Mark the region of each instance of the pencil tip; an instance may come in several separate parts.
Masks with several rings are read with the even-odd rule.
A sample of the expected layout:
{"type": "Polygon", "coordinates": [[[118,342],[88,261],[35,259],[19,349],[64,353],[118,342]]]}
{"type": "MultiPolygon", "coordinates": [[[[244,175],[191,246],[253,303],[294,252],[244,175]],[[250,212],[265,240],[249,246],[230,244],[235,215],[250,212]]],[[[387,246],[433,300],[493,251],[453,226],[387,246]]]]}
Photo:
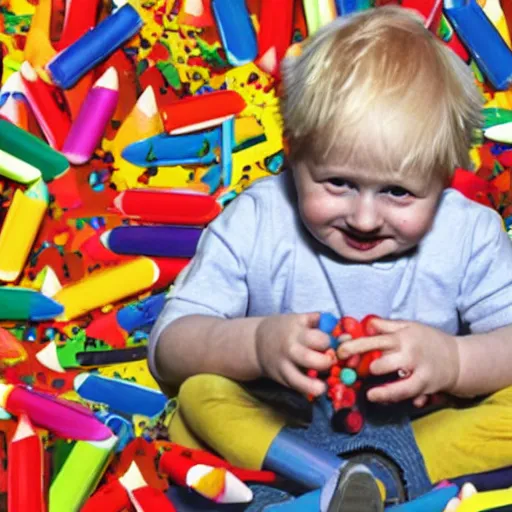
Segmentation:
{"type": "Polygon", "coordinates": [[[110,89],[115,91],[119,89],[119,84],[118,73],[114,67],[109,67],[100,77],[95,83],[93,87],[100,87],[110,89]]]}
{"type": "Polygon", "coordinates": [[[152,86],[148,86],[143,92],[137,101],[137,105],[138,109],[144,113],[146,117],[150,118],[157,114],[158,110],[155,95],[152,86]]]}
{"type": "Polygon", "coordinates": [[[36,353],[36,359],[45,367],[55,372],[60,373],[64,373],[65,371],[61,365],[57,353],[57,348],[55,342],[51,341],[43,349],[36,353]]]}
{"type": "Polygon", "coordinates": [[[24,412],[19,416],[17,428],[14,435],[12,439],[12,442],[20,441],[31,436],[36,435],[35,431],[29,418],[24,412]]]}
{"type": "Polygon", "coordinates": [[[26,80],[31,81],[36,81],[38,78],[37,72],[35,70],[32,66],[28,61],[24,61],[21,66],[20,69],[21,74],[26,80]]]}

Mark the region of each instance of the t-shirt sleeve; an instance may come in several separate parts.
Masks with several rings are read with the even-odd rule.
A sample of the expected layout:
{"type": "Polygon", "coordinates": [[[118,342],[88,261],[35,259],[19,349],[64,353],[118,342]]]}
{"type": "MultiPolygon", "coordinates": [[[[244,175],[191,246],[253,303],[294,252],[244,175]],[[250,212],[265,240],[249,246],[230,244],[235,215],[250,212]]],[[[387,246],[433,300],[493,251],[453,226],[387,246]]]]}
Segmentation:
{"type": "Polygon", "coordinates": [[[231,318],[244,316],[247,312],[249,296],[246,276],[257,234],[258,219],[256,201],[250,194],[243,193],[230,204],[226,208],[202,233],[195,255],[178,277],[168,295],[168,299],[151,332],[148,347],[148,362],[153,375],[161,380],[156,371],[155,360],[156,345],[164,329],[177,319],[184,316],[197,314],[231,318]]]}
{"type": "Polygon", "coordinates": [[[490,209],[483,209],[478,214],[470,236],[469,253],[460,291],[458,307],[462,320],[469,325],[471,332],[476,333],[488,332],[512,323],[512,243],[502,226],[502,220],[498,213],[490,209]]]}

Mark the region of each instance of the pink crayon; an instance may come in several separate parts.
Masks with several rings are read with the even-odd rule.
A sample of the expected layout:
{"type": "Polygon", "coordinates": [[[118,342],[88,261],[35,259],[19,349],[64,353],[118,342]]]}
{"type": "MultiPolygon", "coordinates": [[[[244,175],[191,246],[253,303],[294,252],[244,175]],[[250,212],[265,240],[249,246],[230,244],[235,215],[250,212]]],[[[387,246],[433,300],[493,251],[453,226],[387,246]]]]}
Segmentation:
{"type": "Polygon", "coordinates": [[[111,119],[117,105],[119,94],[118,76],[115,67],[110,67],[95,83],[89,92],[81,108],[77,117],[73,123],[63,146],[62,152],[72,164],[78,165],[86,163],[91,157],[102,137],[108,123],[111,119]]]}
{"type": "Polygon", "coordinates": [[[48,430],[60,437],[68,439],[95,441],[105,440],[112,436],[111,430],[98,420],[90,410],[79,404],[63,400],[50,395],[31,390],[24,387],[0,383],[0,406],[16,417],[24,413],[29,417],[33,424],[48,430]]]}

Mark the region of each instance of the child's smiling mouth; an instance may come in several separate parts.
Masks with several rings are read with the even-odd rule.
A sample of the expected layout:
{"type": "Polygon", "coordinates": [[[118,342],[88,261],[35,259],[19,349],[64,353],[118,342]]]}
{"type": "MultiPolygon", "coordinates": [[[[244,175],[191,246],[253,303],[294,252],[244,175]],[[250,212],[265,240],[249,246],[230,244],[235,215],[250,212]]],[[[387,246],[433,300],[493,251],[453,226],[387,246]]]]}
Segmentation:
{"type": "Polygon", "coordinates": [[[342,231],[343,237],[346,244],[350,247],[357,250],[362,251],[368,251],[374,248],[382,242],[384,241],[385,237],[360,237],[352,233],[349,233],[343,230],[342,231]]]}

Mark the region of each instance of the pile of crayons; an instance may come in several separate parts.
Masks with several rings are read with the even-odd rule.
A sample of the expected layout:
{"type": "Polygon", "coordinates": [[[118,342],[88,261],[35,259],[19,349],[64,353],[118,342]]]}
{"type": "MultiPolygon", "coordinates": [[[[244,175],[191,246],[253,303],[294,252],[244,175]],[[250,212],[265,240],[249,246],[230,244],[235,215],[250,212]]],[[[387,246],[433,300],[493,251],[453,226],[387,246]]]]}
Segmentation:
{"type": "MultiPolygon", "coordinates": [[[[109,510],[171,510],[181,499],[176,489],[193,488],[205,498],[219,502],[250,501],[252,494],[243,481],[272,482],[275,475],[259,472],[248,475],[205,452],[189,453],[167,441],[167,422],[175,403],[162,394],[146,367],[147,334],[162,308],[168,288],[193,255],[203,228],[252,181],[282,171],[284,156],[278,94],[279,64],[288,50],[336,16],[385,4],[390,0],[140,0],[120,1],[86,0],[4,0],[0,7],[0,369],[0,493],[10,510],[65,512],[90,507],[109,510]]],[[[467,62],[471,62],[485,99],[485,126],[471,153],[476,172],[458,171],[456,185],[470,197],[498,209],[512,235],[512,100],[511,3],[494,0],[446,1],[444,11],[440,0],[401,0],[401,4],[423,13],[426,25],[467,62]]]]}

